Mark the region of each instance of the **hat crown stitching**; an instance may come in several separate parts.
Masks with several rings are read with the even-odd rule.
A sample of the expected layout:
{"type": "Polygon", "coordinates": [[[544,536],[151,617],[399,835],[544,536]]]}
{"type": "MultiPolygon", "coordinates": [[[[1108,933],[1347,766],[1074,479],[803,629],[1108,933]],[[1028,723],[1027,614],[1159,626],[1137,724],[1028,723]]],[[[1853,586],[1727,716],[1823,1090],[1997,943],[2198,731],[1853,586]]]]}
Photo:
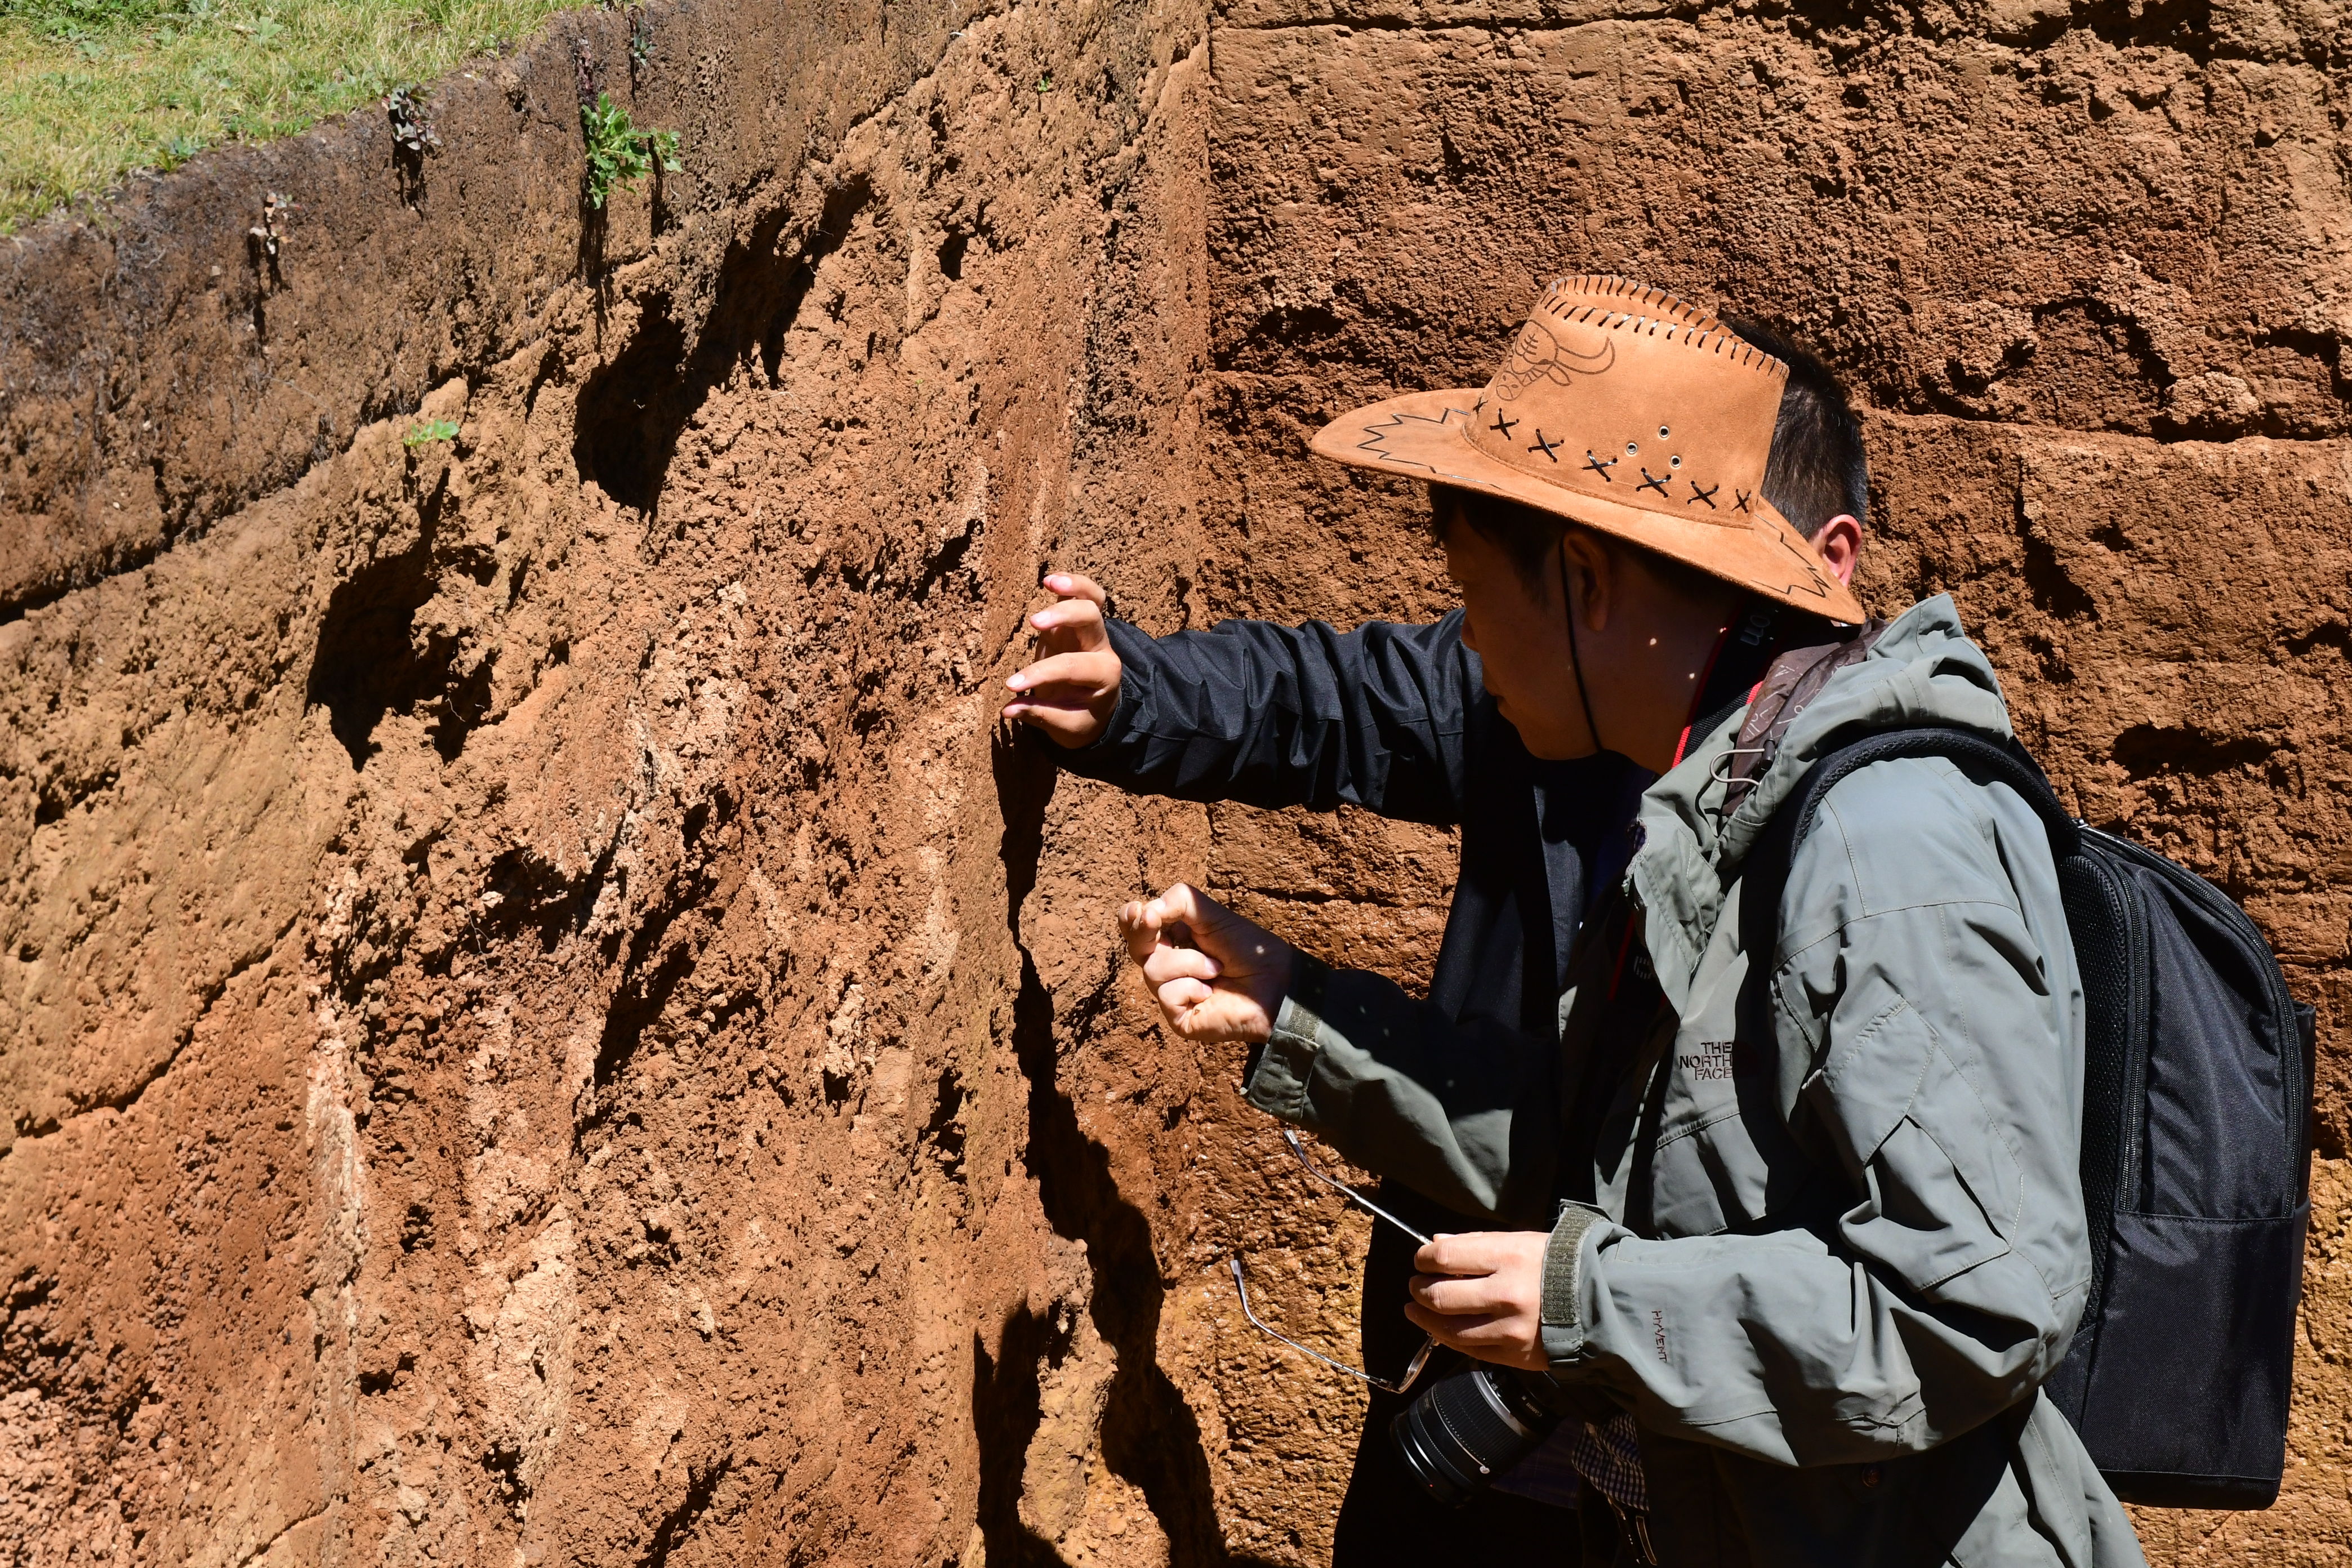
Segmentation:
{"type": "Polygon", "coordinates": [[[1624,300],[1639,309],[1645,318],[1669,320],[1682,325],[1720,328],[1721,323],[1712,311],[1686,301],[1663,289],[1611,275],[1581,274],[1553,279],[1538,300],[1538,308],[1559,316],[1567,301],[1581,299],[1624,300]]]}
{"type": "Polygon", "coordinates": [[[1601,331],[1659,338],[1698,351],[1710,352],[1756,374],[1785,381],[1790,370],[1785,363],[1746,342],[1718,322],[1705,328],[1664,321],[1655,317],[1606,310],[1597,305],[1566,312],[1538,311],[1555,321],[1595,326],[1601,331]],[[1597,321],[1591,315],[1596,310],[1603,312],[1597,321]]]}

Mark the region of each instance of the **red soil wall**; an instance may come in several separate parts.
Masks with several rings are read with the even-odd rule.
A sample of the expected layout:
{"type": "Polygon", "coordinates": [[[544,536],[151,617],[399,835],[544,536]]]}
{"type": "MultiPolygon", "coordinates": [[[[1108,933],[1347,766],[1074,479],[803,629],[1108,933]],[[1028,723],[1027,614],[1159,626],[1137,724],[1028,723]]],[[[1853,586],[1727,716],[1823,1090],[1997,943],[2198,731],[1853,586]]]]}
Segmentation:
{"type": "Polygon", "coordinates": [[[2248,901],[2323,1012],[2322,1160],[2289,1495],[2263,1516],[2145,1515],[2158,1561],[2336,1563],[2352,1556],[2346,1489],[2347,1134],[2345,661],[2352,642],[2352,205],[2343,147],[2345,16],[2329,6],[1725,8],[1033,3],[992,12],[749,4],[663,11],[634,82],[625,19],[589,13],[436,94],[444,156],[403,169],[380,116],[209,158],[125,198],[106,226],[36,230],[0,269],[0,1539],[16,1562],[1318,1563],[1360,1406],[1238,1322],[1221,1259],[1246,1247],[1289,1321],[1347,1342],[1362,1231],[1292,1179],[1223,1055],[1166,1042],[1113,959],[1108,911],[1139,887],[1192,875],[1328,957],[1418,976],[1433,957],[1453,862],[1445,836],[1377,823],[1141,803],[1043,772],[989,731],[1042,563],[1090,568],[1153,630],[1247,614],[1358,620],[1444,603],[1409,496],[1309,466],[1301,436],[1357,399],[1477,377],[1546,274],[1613,268],[1780,321],[1822,345],[1869,399],[1880,512],[1864,587],[1881,608],[1951,590],[1994,655],[2036,747],[2086,813],[2180,856],[2248,901]],[[685,139],[687,171],[593,218],[580,203],[574,38],[602,84],[685,139]],[[461,423],[455,446],[401,441],[431,417],[461,423]]]}

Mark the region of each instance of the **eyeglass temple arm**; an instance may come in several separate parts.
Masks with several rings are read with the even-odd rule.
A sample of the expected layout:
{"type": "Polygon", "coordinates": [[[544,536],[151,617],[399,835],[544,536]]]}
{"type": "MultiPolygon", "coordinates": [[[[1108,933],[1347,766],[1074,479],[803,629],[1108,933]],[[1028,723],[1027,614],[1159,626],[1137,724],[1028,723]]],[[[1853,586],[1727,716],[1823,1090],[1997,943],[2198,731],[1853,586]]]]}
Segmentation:
{"type": "Polygon", "coordinates": [[[1323,1173],[1313,1162],[1293,1131],[1286,1127],[1282,1130],[1282,1135],[1289,1149],[1312,1177],[1380,1218],[1386,1220],[1408,1236],[1423,1245],[1431,1245],[1431,1237],[1411,1226],[1351,1187],[1323,1173]]]}
{"type": "Polygon", "coordinates": [[[1390,1394],[1402,1394],[1417,1379],[1437,1345],[1433,1338],[1426,1338],[1401,1380],[1393,1382],[1378,1377],[1326,1355],[1286,1336],[1257,1317],[1250,1301],[1239,1256],[1228,1259],[1245,1317],[1256,1328],[1280,1342],[1324,1364],[1390,1394]]]}

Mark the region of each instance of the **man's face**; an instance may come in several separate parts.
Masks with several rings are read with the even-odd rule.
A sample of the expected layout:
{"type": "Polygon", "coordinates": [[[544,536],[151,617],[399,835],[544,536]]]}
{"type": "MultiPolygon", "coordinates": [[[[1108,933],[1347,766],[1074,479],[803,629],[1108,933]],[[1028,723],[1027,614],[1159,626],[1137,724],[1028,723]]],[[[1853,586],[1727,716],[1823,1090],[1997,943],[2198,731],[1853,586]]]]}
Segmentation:
{"type": "Polygon", "coordinates": [[[1459,590],[1465,610],[1464,643],[1481,656],[1484,685],[1535,757],[1564,761],[1590,753],[1591,745],[1576,692],[1570,648],[1557,586],[1547,582],[1542,591],[1531,591],[1507,556],[1457,513],[1449,525],[1444,548],[1448,574],[1459,590]]]}

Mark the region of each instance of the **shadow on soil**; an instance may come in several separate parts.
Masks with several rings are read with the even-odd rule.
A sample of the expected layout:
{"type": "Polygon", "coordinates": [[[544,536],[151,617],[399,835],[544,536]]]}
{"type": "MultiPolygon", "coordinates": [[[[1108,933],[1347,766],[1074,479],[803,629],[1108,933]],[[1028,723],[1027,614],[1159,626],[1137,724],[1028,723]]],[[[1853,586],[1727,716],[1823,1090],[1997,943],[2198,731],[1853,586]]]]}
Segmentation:
{"type": "MultiPolygon", "coordinates": [[[[1007,876],[1009,925],[1022,957],[1021,986],[1013,1009],[1013,1045],[1028,1086],[1027,1169],[1037,1181],[1045,1215],[1057,1236],[1086,1242],[1091,1275],[1090,1311],[1096,1329],[1117,1354],[1101,1433],[1105,1460],[1112,1471],[1139,1489],[1170,1544],[1171,1568],[1243,1568],[1257,1560],[1233,1556],[1225,1548],[1198,1425],[1187,1403],[1156,1361],[1157,1331],[1165,1293],[1147,1218],[1118,1190],[1106,1150],[1081,1130],[1071,1098],[1058,1085],[1054,1005],[1021,938],[1021,907],[1035,883],[1044,818],[1057,774],[1048,758],[1001,735],[992,760],[1004,830],[1002,851],[1007,876]]],[[[1039,1368],[1058,1365],[1070,1334],[1023,1310],[1007,1320],[996,1358],[975,1337],[973,1415],[982,1455],[979,1519],[991,1564],[1053,1565],[1063,1559],[1023,1523],[1018,1515],[1025,1449],[1040,1421],[1039,1368]]]]}
{"type": "Polygon", "coordinates": [[[656,514],[680,434],[714,390],[754,361],[768,384],[775,384],[787,332],[798,318],[822,261],[841,245],[873,198],[870,185],[857,179],[833,189],[807,234],[788,236],[789,208],[780,206],[755,224],[747,237],[731,245],[721,265],[714,302],[692,337],[667,296],[647,298],[628,343],[612,362],[589,376],[579,397],[573,456],[580,474],[594,480],[618,504],[656,514]]]}
{"type": "Polygon", "coordinates": [[[457,637],[438,633],[417,636],[416,615],[440,589],[443,572],[464,570],[467,561],[436,558],[436,534],[448,500],[446,473],[420,500],[417,539],[405,551],[373,561],[335,587],[325,608],[306,688],[306,703],[328,708],[331,730],[359,771],[377,749],[374,730],[389,712],[423,715],[436,750],[445,762],[454,762],[489,705],[491,667],[487,659],[462,665],[457,637]]]}

